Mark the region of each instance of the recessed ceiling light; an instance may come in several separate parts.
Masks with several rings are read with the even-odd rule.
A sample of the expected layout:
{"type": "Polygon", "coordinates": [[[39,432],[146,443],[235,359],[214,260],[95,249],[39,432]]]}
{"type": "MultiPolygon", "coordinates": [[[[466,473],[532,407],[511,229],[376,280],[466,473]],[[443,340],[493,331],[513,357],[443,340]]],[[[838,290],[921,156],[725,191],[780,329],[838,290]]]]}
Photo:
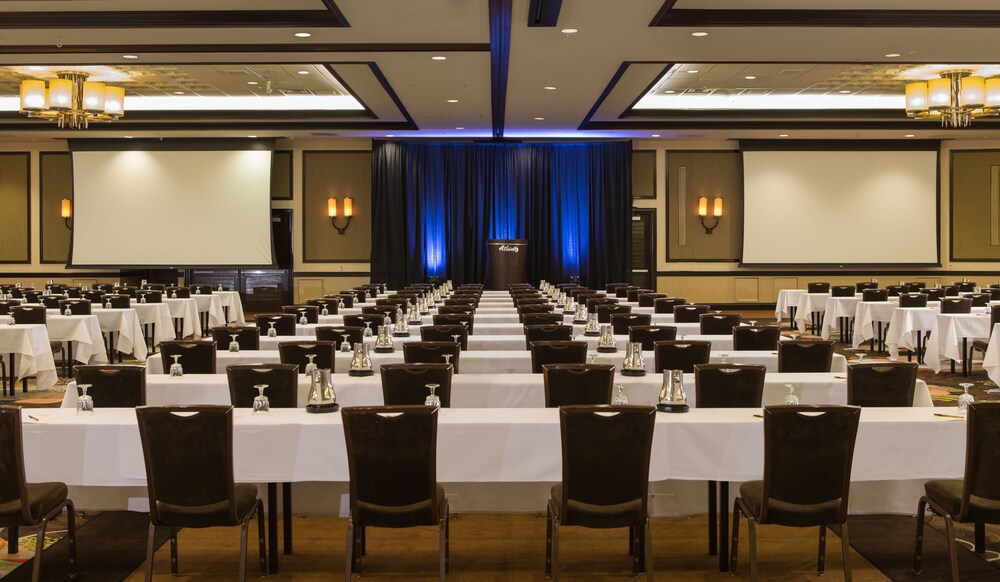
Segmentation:
{"type": "Polygon", "coordinates": [[[534,120],[538,121],[542,121],[546,118],[542,117],[535,117],[534,120]]]}
{"type": "Polygon", "coordinates": [[[462,127],[457,127],[454,129],[459,130],[463,130],[466,128],[462,127]]]}
{"type": "Polygon", "coordinates": [[[258,85],[259,83],[255,81],[248,81],[247,84],[250,85],[258,85]]]}
{"type": "Polygon", "coordinates": [[[256,138],[259,136],[255,135],[249,135],[246,137],[251,138],[256,138]]]}
{"type": "Polygon", "coordinates": [[[849,90],[841,90],[837,92],[841,94],[848,94],[852,92],[849,90]]]}
{"type": "Polygon", "coordinates": [[[703,31],[697,31],[699,32],[695,32],[691,33],[692,36],[697,37],[703,37],[708,36],[708,33],[703,31]]]}
{"type": "Polygon", "coordinates": [[[310,71],[306,70],[301,70],[297,71],[297,74],[302,75],[309,75],[310,73],[310,71]]]}
{"type": "Polygon", "coordinates": [[[565,28],[561,30],[562,33],[567,34],[573,34],[578,32],[578,29],[572,28],[565,28]]]}
{"type": "Polygon", "coordinates": [[[126,139],[131,139],[134,137],[130,135],[124,135],[126,136],[122,136],[126,139]]]}
{"type": "Polygon", "coordinates": [[[140,57],[137,55],[130,54],[129,54],[122,55],[123,58],[128,59],[137,59],[140,57]]]}
{"type": "Polygon", "coordinates": [[[308,38],[312,36],[312,34],[307,32],[298,32],[294,33],[294,36],[298,38],[308,38]]]}
{"type": "Polygon", "coordinates": [[[902,56],[898,53],[888,53],[884,55],[884,56],[888,58],[894,58],[902,56]]]}
{"type": "Polygon", "coordinates": [[[915,134],[905,134],[904,138],[905,137],[907,138],[911,138],[915,137],[915,134]]]}
{"type": "Polygon", "coordinates": [[[42,71],[46,70],[46,67],[42,66],[30,66],[29,65],[28,70],[35,71],[42,71]]]}
{"type": "Polygon", "coordinates": [[[547,90],[557,90],[557,87],[555,86],[545,86],[544,89],[547,90]]]}
{"type": "Polygon", "coordinates": [[[445,56],[438,55],[436,56],[432,56],[431,59],[435,61],[443,61],[447,59],[447,57],[445,56]]]}
{"type": "Polygon", "coordinates": [[[449,99],[445,101],[448,103],[456,103],[459,101],[456,99],[449,99]]]}
{"type": "Polygon", "coordinates": [[[385,138],[386,137],[390,137],[388,138],[395,137],[394,134],[386,134],[385,138]]]}
{"type": "Polygon", "coordinates": [[[749,75],[744,77],[746,78],[744,79],[749,80],[754,80],[758,77],[751,75],[749,75]]]}
{"type": "Polygon", "coordinates": [[[687,73],[692,74],[699,73],[700,71],[696,69],[686,70],[687,73]]]}
{"type": "Polygon", "coordinates": [[[651,137],[656,138],[658,138],[662,136],[659,134],[651,134],[651,137]]]}
{"type": "Polygon", "coordinates": [[[673,94],[677,91],[673,90],[665,90],[664,93],[667,94],[673,94]]]}
{"type": "Polygon", "coordinates": [[[182,95],[186,92],[182,91],[174,91],[173,94],[176,95],[182,95]]]}
{"type": "Polygon", "coordinates": [[[790,135],[788,134],[779,134],[779,137],[787,137],[790,135]]]}

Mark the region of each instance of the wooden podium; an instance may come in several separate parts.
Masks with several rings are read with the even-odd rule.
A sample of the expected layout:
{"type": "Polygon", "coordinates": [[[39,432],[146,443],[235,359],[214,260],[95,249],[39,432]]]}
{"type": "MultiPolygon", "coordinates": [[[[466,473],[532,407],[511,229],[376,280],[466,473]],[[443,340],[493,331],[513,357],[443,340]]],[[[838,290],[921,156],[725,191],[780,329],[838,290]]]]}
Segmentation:
{"type": "Polygon", "coordinates": [[[527,241],[522,239],[489,239],[488,244],[488,255],[490,266],[489,288],[495,290],[506,290],[510,284],[525,283],[527,241]]]}

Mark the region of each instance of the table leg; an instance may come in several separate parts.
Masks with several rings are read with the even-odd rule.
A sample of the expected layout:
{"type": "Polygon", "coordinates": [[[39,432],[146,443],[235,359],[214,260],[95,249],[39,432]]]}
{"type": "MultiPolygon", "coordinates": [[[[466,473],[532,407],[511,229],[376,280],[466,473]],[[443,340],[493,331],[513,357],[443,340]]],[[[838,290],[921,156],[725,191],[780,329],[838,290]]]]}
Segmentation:
{"type": "Polygon", "coordinates": [[[71,340],[66,342],[66,352],[65,356],[67,360],[66,366],[67,376],[72,376],[74,367],[73,352],[73,341],[71,340]]]}
{"type": "Polygon", "coordinates": [[[277,574],[279,569],[278,565],[277,518],[277,483],[267,483],[267,510],[268,540],[269,565],[268,570],[270,574],[277,574]]]}
{"type": "MultiPolygon", "coordinates": [[[[10,391],[12,397],[14,394],[16,383],[16,362],[14,352],[9,354],[10,359],[9,366],[9,373],[10,391]]],[[[6,386],[4,386],[4,396],[7,396],[6,386]]]]}
{"type": "Polygon", "coordinates": [[[282,499],[283,509],[282,513],[283,519],[283,548],[284,554],[288,555],[292,554],[292,506],[291,483],[282,483],[282,499]]]}
{"type": "Polygon", "coordinates": [[[8,554],[13,555],[18,554],[19,548],[19,528],[16,526],[8,528],[8,537],[7,541],[8,545],[8,554]]]}
{"type": "Polygon", "coordinates": [[[729,565],[729,482],[723,481],[719,483],[720,489],[718,498],[719,502],[719,572],[728,572],[729,565]]]}
{"type": "Polygon", "coordinates": [[[974,551],[981,554],[985,552],[985,522],[976,522],[974,530],[974,551]]]}
{"type": "Polygon", "coordinates": [[[796,307],[789,307],[790,329],[794,330],[797,329],[797,324],[795,320],[796,313],[797,309],[796,307]]]}
{"type": "Polygon", "coordinates": [[[971,373],[971,361],[969,357],[968,344],[968,338],[963,337],[962,342],[962,370],[963,376],[969,377],[971,373]]]}
{"type": "Polygon", "coordinates": [[[708,521],[708,533],[709,555],[717,555],[718,551],[717,544],[717,487],[715,481],[708,481],[708,506],[709,510],[708,521]]]}

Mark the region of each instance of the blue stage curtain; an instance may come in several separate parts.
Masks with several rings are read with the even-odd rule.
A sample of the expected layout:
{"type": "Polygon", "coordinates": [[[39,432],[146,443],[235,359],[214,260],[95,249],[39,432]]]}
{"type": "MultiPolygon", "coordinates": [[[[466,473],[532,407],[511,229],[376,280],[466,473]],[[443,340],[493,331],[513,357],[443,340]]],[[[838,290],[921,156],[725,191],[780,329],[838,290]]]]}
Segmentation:
{"type": "Polygon", "coordinates": [[[528,280],[566,281],[578,275],[587,286],[598,287],[608,282],[628,280],[631,251],[631,142],[568,143],[373,142],[373,225],[372,278],[395,288],[436,277],[461,283],[487,280],[487,239],[528,239],[528,280]]]}

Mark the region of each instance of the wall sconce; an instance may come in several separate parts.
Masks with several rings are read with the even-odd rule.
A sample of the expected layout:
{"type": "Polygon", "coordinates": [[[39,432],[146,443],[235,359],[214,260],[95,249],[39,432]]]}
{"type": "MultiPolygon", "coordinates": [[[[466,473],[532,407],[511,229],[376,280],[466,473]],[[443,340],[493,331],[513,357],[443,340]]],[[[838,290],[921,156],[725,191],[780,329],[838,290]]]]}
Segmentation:
{"type": "Polygon", "coordinates": [[[61,201],[61,216],[64,220],[66,228],[72,230],[72,205],[71,200],[67,198],[63,198],[61,201]]]}
{"type": "Polygon", "coordinates": [[[708,197],[699,197],[698,212],[702,226],[705,230],[706,234],[711,234],[718,225],[720,217],[723,215],[723,199],[720,197],[715,197],[714,202],[713,215],[716,221],[710,226],[706,225],[705,218],[708,214],[708,197]]]}
{"type": "Polygon", "coordinates": [[[347,220],[343,227],[337,226],[336,221],[338,216],[337,199],[333,197],[328,198],[328,215],[331,221],[332,226],[336,229],[339,234],[343,235],[349,226],[353,215],[353,200],[349,197],[345,197],[343,203],[343,213],[347,220]]]}

